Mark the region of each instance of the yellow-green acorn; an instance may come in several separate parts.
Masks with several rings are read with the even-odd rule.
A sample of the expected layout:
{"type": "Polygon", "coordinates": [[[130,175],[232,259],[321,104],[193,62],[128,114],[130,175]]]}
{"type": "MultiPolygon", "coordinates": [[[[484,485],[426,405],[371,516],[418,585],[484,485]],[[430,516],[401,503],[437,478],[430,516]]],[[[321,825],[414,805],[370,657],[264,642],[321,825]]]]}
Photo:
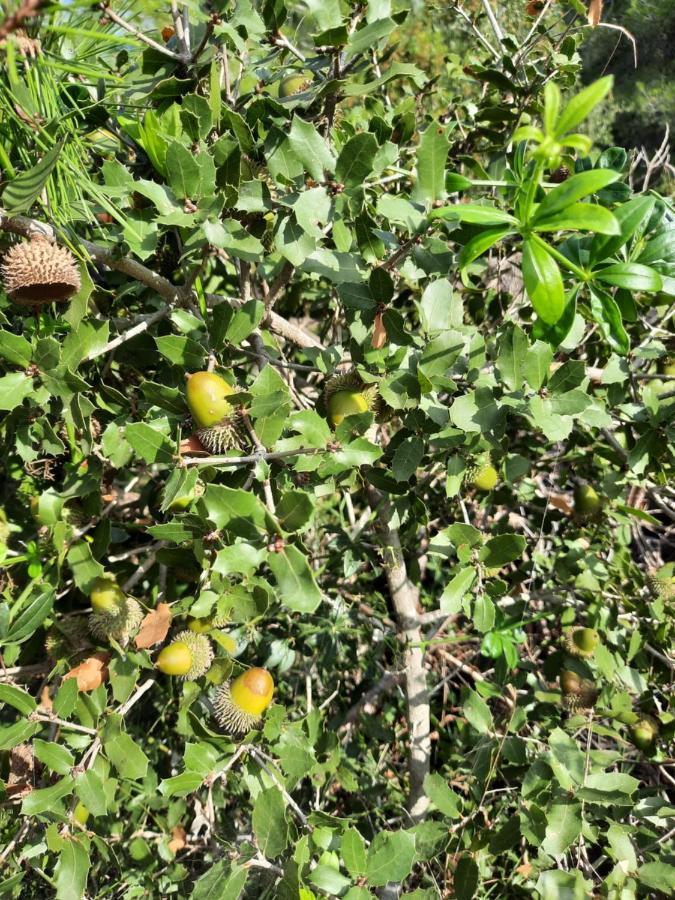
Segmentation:
{"type": "Polygon", "coordinates": [[[257,667],[250,669],[232,681],[222,685],[215,691],[213,703],[216,718],[223,729],[231,734],[243,734],[259,726],[263,714],[272,701],[274,690],[274,682],[270,673],[263,668],[257,667]]]}
{"type": "Polygon", "coordinates": [[[102,576],[94,581],[90,590],[90,600],[94,611],[89,618],[89,631],[99,639],[112,639],[124,647],[139,627],[144,615],[140,604],[132,598],[127,597],[116,582],[109,576],[102,576]]]}
{"type": "Polygon", "coordinates": [[[85,825],[89,817],[90,813],[87,807],[80,801],[77,804],[72,814],[74,820],[80,824],[85,825]]]}
{"type": "Polygon", "coordinates": [[[324,400],[330,424],[334,428],[341,424],[345,417],[371,411],[375,414],[376,421],[381,422],[387,417],[388,409],[382,400],[375,384],[366,384],[360,377],[355,369],[346,373],[334,375],[326,381],[324,392],[324,400]]]}
{"type": "Polygon", "coordinates": [[[577,657],[586,658],[592,657],[600,640],[599,634],[595,629],[587,627],[574,627],[567,632],[565,640],[568,652],[577,657]]]}
{"type": "Polygon", "coordinates": [[[650,717],[643,716],[636,722],[630,726],[631,739],[636,747],[644,752],[650,749],[654,742],[658,734],[658,724],[650,717]]]}
{"type": "Polygon", "coordinates": [[[665,359],[661,361],[658,367],[660,374],[671,376],[675,376],[675,357],[671,357],[665,359]]]}
{"type": "Polygon", "coordinates": [[[121,608],[126,600],[126,596],[115,580],[109,576],[101,576],[94,581],[90,589],[90,601],[95,612],[100,613],[108,613],[115,612],[121,608]]]}
{"type": "Polygon", "coordinates": [[[156,666],[162,673],[173,676],[186,676],[192,666],[192,655],[187,644],[181,641],[174,641],[160,651],[156,661],[156,666]]]}
{"type": "Polygon", "coordinates": [[[206,634],[199,634],[189,630],[184,630],[175,636],[174,640],[159,653],[156,664],[159,669],[166,674],[182,677],[187,680],[195,680],[201,677],[209,668],[213,660],[213,648],[206,634]]]}
{"type": "Polygon", "coordinates": [[[302,73],[295,73],[288,75],[281,79],[279,86],[278,96],[282,98],[287,98],[296,94],[301,93],[307,89],[313,83],[302,73]]]}
{"type": "Polygon", "coordinates": [[[201,371],[187,376],[186,400],[194,422],[197,427],[196,434],[203,446],[212,453],[221,453],[229,449],[241,447],[247,443],[246,432],[241,415],[227,399],[236,392],[225,380],[214,372],[201,371]]]}
{"type": "Polygon", "coordinates": [[[574,490],[574,509],[576,514],[583,518],[589,518],[597,515],[602,510],[602,499],[592,486],[588,484],[582,484],[576,486],[574,490]]]}
{"type": "Polygon", "coordinates": [[[491,463],[487,462],[479,467],[472,479],[472,483],[476,489],[484,492],[488,492],[494,489],[498,482],[498,472],[491,463]]]}
{"type": "Polygon", "coordinates": [[[356,391],[341,390],[332,394],[327,404],[329,421],[333,427],[341,424],[345,417],[369,411],[369,402],[364,395],[356,391]]]}

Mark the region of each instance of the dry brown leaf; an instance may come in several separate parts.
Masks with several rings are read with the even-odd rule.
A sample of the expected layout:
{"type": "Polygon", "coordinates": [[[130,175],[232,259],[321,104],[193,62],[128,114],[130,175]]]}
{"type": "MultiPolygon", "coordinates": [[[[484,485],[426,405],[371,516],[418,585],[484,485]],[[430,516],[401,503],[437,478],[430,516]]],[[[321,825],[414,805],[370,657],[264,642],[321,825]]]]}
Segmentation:
{"type": "Polygon", "coordinates": [[[187,438],[181,441],[180,448],[180,454],[203,453],[208,455],[209,451],[204,447],[195,434],[194,434],[187,438]]]}
{"type": "Polygon", "coordinates": [[[108,663],[112,655],[104,652],[99,652],[84,660],[77,666],[72,669],[64,676],[64,680],[75,677],[77,681],[78,690],[83,691],[92,691],[109,679],[108,663]]]}
{"type": "Polygon", "coordinates": [[[516,868],[516,871],[525,878],[528,878],[531,873],[533,868],[531,864],[525,863],[516,868]]]}
{"type": "Polygon", "coordinates": [[[383,322],[383,314],[379,311],[376,315],[374,322],[374,328],[371,343],[373,349],[380,349],[385,346],[387,339],[387,332],[383,322]]]}
{"type": "Polygon", "coordinates": [[[42,690],[40,697],[40,707],[48,712],[52,712],[53,706],[53,702],[50,693],[50,689],[48,685],[45,685],[42,690]]]}
{"type": "Polygon", "coordinates": [[[186,831],[182,826],[178,825],[172,829],[172,838],[168,843],[168,848],[175,854],[184,848],[187,844],[186,837],[186,831]]]}
{"type": "Polygon", "coordinates": [[[574,508],[570,501],[569,495],[564,494],[560,494],[552,492],[548,494],[548,501],[551,506],[562,512],[566,515],[571,516],[574,512],[574,508]]]}
{"type": "Polygon", "coordinates": [[[588,22],[591,26],[595,27],[600,23],[603,9],[603,0],[590,0],[587,18],[588,22]]]}
{"type": "Polygon", "coordinates": [[[135,638],[135,644],[138,649],[146,649],[163,641],[168,633],[171,624],[172,618],[170,607],[165,603],[159,603],[156,608],[146,615],[142,622],[138,633],[135,638]]]}

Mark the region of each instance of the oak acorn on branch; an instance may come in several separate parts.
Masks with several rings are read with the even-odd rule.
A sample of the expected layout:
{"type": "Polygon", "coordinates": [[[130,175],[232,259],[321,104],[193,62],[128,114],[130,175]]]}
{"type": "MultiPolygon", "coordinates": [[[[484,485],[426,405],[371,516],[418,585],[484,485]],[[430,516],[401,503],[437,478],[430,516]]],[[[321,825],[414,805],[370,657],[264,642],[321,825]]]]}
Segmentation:
{"type": "Polygon", "coordinates": [[[186,630],[177,634],[172,642],[161,650],[157,658],[156,665],[159,670],[165,674],[193,681],[198,679],[207,672],[213,660],[213,648],[207,636],[190,630],[186,630]]]}
{"type": "Polygon", "coordinates": [[[327,380],[324,389],[324,399],[329,423],[335,429],[346,417],[367,412],[373,412],[377,421],[382,421],[386,416],[387,408],[383,401],[375,384],[366,384],[360,377],[355,369],[348,372],[334,375],[327,380]]]}
{"type": "Polygon", "coordinates": [[[186,401],[196,427],[196,435],[203,446],[212,453],[221,453],[230,449],[242,449],[250,444],[241,412],[231,405],[227,398],[237,392],[222,378],[214,372],[203,371],[187,375],[186,401]]]}
{"type": "Polygon", "coordinates": [[[571,629],[565,634],[565,644],[567,650],[571,655],[582,658],[589,658],[593,656],[597,647],[600,642],[600,637],[596,629],[578,626],[571,629]]]}
{"type": "Polygon", "coordinates": [[[256,667],[248,670],[232,681],[219,686],[214,693],[213,702],[215,717],[224,730],[232,734],[243,734],[260,725],[263,714],[272,701],[274,690],[274,682],[270,673],[262,668],[256,667]]]}
{"type": "Polygon", "coordinates": [[[103,575],[95,580],[90,589],[90,599],[93,611],[89,618],[89,630],[96,637],[103,640],[113,640],[125,647],[130,639],[138,629],[143,618],[143,610],[137,601],[126,596],[115,580],[110,576],[103,575]]]}

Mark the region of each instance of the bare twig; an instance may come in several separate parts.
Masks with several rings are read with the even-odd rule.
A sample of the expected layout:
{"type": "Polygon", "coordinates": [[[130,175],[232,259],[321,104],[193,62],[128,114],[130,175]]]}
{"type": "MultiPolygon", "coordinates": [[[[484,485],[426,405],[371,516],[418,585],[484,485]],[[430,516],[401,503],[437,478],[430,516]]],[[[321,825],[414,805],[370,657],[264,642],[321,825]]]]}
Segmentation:
{"type": "Polygon", "coordinates": [[[425,793],[424,782],[430,770],[430,714],[428,690],[417,608],[419,600],[419,591],[409,579],[398,530],[391,526],[393,511],[388,501],[375,488],[369,488],[370,504],[376,511],[380,540],[383,550],[383,566],[400,633],[406,644],[405,657],[405,688],[408,707],[408,724],[410,736],[409,787],[408,812],[414,823],[424,821],[429,804],[429,798],[425,793]]]}
{"type": "Polygon", "coordinates": [[[44,0],[25,0],[14,14],[6,18],[0,25],[0,40],[5,39],[11,33],[21,27],[26,20],[33,18],[37,15],[44,3],[44,0]]]}
{"type": "Polygon", "coordinates": [[[181,61],[183,57],[151,38],[129,23],[111,9],[107,2],[101,2],[100,7],[107,18],[114,22],[138,40],[156,51],[177,61],[181,61]]]}
{"type": "Polygon", "coordinates": [[[295,813],[302,824],[309,832],[313,831],[313,827],[309,822],[305,814],[288,792],[284,786],[280,778],[266,763],[264,757],[274,763],[274,761],[256,747],[252,745],[247,745],[248,752],[275,783],[280,790],[287,803],[295,813]]]}
{"type": "Polygon", "coordinates": [[[238,466],[251,464],[263,460],[267,461],[284,459],[301,455],[311,455],[328,452],[325,448],[299,448],[292,450],[281,451],[237,457],[218,456],[202,457],[185,457],[180,461],[183,466],[201,465],[218,466],[238,466]]]}

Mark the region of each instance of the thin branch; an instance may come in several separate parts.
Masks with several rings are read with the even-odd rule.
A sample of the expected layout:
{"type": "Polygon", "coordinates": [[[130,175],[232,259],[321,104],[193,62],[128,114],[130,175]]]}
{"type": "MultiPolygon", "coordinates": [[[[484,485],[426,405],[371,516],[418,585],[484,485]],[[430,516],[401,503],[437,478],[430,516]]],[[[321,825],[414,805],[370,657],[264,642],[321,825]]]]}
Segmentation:
{"type": "Polygon", "coordinates": [[[125,20],[111,9],[108,3],[102,2],[100,7],[104,15],[138,40],[160,53],[171,58],[176,61],[183,61],[183,56],[176,53],[143,33],[125,20]]]}
{"type": "Polygon", "coordinates": [[[0,40],[5,39],[11,33],[21,27],[26,20],[33,18],[38,14],[45,1],[46,0],[25,0],[14,14],[6,18],[0,25],[0,40]]]}
{"type": "MultiPolygon", "coordinates": [[[[309,822],[306,816],[298,805],[285,788],[281,780],[272,769],[268,766],[263,758],[264,754],[252,745],[247,745],[248,752],[275,783],[282,793],[287,803],[295,813],[304,827],[309,831],[313,831],[313,827],[309,822]]],[[[273,762],[270,757],[266,758],[273,762]]]]}
{"type": "Polygon", "coordinates": [[[293,55],[302,62],[305,63],[306,59],[305,55],[297,48],[282,34],[278,34],[270,40],[274,46],[288,50],[293,55]]]}
{"type": "Polygon", "coordinates": [[[407,809],[414,824],[424,820],[430,802],[425,790],[424,781],[430,770],[430,716],[429,697],[418,615],[419,590],[409,579],[398,530],[390,524],[394,513],[389,503],[379,491],[371,487],[369,491],[370,504],[376,511],[380,542],[383,549],[383,566],[400,633],[405,642],[405,689],[408,707],[408,724],[410,736],[410,751],[409,770],[410,782],[407,809]]]}
{"type": "Polygon", "coordinates": [[[493,32],[496,38],[501,45],[503,42],[504,36],[495,14],[490,5],[489,0],[481,0],[482,5],[493,32]]]}
{"type": "Polygon", "coordinates": [[[149,316],[143,316],[141,321],[132,326],[109,342],[102,348],[91,352],[87,357],[87,361],[91,361],[110,352],[130,340],[146,331],[154,324],[169,316],[171,312],[170,307],[164,307],[149,316]]]}
{"type": "Polygon", "coordinates": [[[196,465],[221,466],[227,467],[247,465],[262,460],[267,461],[278,460],[303,455],[311,455],[329,452],[326,448],[299,448],[291,450],[281,451],[237,457],[228,457],[223,455],[202,457],[184,457],[181,461],[181,465],[186,467],[196,465]]]}

